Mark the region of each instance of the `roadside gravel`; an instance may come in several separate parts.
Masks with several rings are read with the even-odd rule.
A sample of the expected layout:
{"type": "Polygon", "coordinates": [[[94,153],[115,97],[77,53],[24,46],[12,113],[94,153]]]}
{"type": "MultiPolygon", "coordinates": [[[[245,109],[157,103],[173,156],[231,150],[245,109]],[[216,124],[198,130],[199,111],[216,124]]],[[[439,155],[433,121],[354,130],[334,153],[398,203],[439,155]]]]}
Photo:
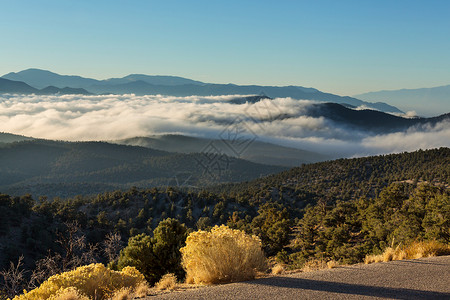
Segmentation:
{"type": "Polygon", "coordinates": [[[367,265],[361,264],[319,271],[269,277],[245,282],[211,286],[182,291],[176,291],[156,296],[147,297],[146,300],[161,299],[446,299],[450,299],[450,256],[437,257],[379,263],[367,265]]]}

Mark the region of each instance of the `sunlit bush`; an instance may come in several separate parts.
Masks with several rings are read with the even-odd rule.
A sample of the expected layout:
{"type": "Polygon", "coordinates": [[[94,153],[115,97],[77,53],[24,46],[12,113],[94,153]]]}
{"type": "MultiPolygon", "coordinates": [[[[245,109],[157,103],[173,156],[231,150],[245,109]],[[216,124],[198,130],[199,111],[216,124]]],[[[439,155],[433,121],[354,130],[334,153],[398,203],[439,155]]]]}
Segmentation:
{"type": "Polygon", "coordinates": [[[263,271],[268,267],[261,246],[261,242],[259,238],[255,236],[250,236],[239,230],[234,230],[224,225],[221,226],[216,226],[209,231],[199,231],[191,233],[186,240],[186,246],[180,249],[182,256],[182,264],[186,272],[186,281],[189,283],[208,283],[231,282],[247,280],[255,278],[257,271],[263,271]]]}
{"type": "Polygon", "coordinates": [[[144,276],[133,267],[126,267],[121,272],[113,271],[107,268],[102,264],[91,264],[89,265],[80,267],[75,270],[52,276],[37,288],[14,298],[14,300],[57,299],[65,299],[67,294],[67,299],[80,299],[84,299],[87,297],[91,299],[106,299],[112,296],[118,291],[124,288],[129,288],[134,289],[145,282],[144,276]]]}

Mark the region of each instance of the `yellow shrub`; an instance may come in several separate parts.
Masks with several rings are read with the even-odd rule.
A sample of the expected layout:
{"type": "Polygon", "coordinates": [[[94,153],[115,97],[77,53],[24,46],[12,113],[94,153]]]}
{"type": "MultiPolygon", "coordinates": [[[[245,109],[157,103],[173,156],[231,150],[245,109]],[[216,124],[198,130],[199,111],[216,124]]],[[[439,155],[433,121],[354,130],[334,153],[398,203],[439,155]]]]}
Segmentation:
{"type": "Polygon", "coordinates": [[[233,282],[254,279],[257,271],[261,271],[267,269],[267,264],[261,246],[261,242],[259,238],[255,236],[250,236],[239,230],[234,230],[224,225],[220,226],[216,226],[209,231],[199,231],[191,233],[186,240],[186,246],[180,249],[182,256],[182,264],[186,272],[187,283],[208,283],[233,282]]]}
{"type": "Polygon", "coordinates": [[[134,288],[145,281],[144,276],[133,267],[126,267],[121,272],[113,271],[107,268],[102,264],[92,264],[80,267],[74,270],[53,276],[44,282],[37,288],[14,298],[14,300],[60,299],[65,299],[63,295],[67,294],[67,299],[76,299],[68,296],[76,294],[80,297],[79,299],[84,299],[83,296],[92,299],[106,299],[122,288],[134,288]]]}

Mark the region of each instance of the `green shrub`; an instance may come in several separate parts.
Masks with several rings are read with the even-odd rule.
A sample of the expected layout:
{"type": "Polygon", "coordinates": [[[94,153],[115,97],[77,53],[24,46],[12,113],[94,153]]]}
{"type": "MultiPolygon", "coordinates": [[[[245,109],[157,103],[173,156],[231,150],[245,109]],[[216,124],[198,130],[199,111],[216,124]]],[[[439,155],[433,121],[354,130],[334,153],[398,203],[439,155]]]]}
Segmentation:
{"type": "Polygon", "coordinates": [[[174,273],[180,278],[184,278],[184,271],[181,265],[181,254],[179,249],[184,246],[187,234],[187,230],[185,226],[174,219],[168,219],[160,222],[158,226],[154,231],[154,236],[151,237],[145,234],[140,234],[130,238],[127,246],[121,251],[117,266],[119,270],[127,266],[132,266],[139,270],[145,277],[148,282],[152,284],[156,283],[165,273],[174,273]]]}
{"type": "Polygon", "coordinates": [[[252,233],[260,237],[261,238],[263,247],[267,255],[274,255],[283,249],[289,242],[289,234],[291,233],[289,216],[287,209],[278,204],[272,203],[266,203],[259,208],[258,215],[253,220],[251,225],[252,229],[252,233]]]}

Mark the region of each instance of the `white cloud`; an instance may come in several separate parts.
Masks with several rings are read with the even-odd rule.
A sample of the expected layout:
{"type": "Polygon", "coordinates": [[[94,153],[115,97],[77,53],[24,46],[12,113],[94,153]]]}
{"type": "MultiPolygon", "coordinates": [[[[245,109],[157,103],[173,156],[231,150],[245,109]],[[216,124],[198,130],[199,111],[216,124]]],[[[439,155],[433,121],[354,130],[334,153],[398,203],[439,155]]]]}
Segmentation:
{"type": "Polygon", "coordinates": [[[233,122],[244,130],[243,134],[256,134],[260,139],[286,145],[339,156],[351,156],[406,151],[444,146],[450,146],[450,124],[446,122],[431,128],[415,128],[406,132],[376,135],[362,131],[350,130],[323,118],[315,118],[305,115],[305,111],[316,102],[305,100],[296,100],[289,98],[280,98],[262,101],[253,105],[245,104],[232,104],[227,101],[239,95],[202,97],[198,96],[185,97],[118,95],[84,96],[80,95],[49,96],[27,95],[0,95],[0,131],[41,138],[77,141],[84,140],[112,140],[138,136],[172,133],[218,138],[220,133],[233,122]]]}
{"type": "Polygon", "coordinates": [[[416,118],[418,117],[418,113],[417,115],[416,111],[408,111],[405,113],[393,113],[394,115],[399,116],[405,118],[416,118]]]}
{"type": "Polygon", "coordinates": [[[405,132],[400,132],[383,135],[379,135],[371,137],[367,137],[362,140],[361,144],[368,149],[372,149],[372,153],[388,153],[406,151],[413,151],[419,149],[435,148],[445,146],[450,146],[450,121],[445,121],[440,123],[439,123],[432,127],[427,127],[422,130],[411,129],[405,132]]]}

